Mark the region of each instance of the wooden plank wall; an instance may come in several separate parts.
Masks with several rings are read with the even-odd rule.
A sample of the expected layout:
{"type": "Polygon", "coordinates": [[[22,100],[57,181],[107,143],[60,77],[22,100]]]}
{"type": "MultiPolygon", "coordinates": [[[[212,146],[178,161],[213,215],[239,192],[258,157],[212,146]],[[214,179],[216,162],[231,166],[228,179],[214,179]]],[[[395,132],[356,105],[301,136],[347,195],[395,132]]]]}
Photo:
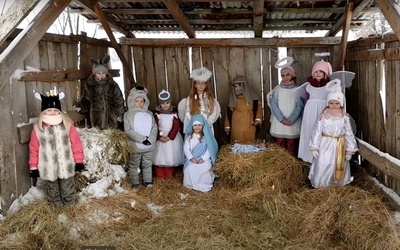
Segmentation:
{"type": "MultiPolygon", "coordinates": [[[[399,98],[400,92],[400,60],[376,60],[365,58],[365,60],[350,61],[346,62],[347,70],[352,71],[357,73],[352,86],[347,93],[348,111],[355,120],[358,127],[357,132],[357,137],[370,144],[382,152],[385,152],[398,159],[400,158],[400,118],[400,102],[399,98]]],[[[384,173],[382,166],[375,166],[363,160],[363,165],[371,175],[375,177],[385,185],[400,194],[400,180],[384,173]]],[[[370,44],[360,42],[360,45],[354,45],[349,48],[349,52],[363,51],[379,49],[400,48],[400,42],[396,41],[391,41],[387,42],[370,44]]]]}
{"type": "MultiPolygon", "coordinates": [[[[64,92],[66,96],[61,102],[63,111],[72,111],[73,104],[77,98],[77,87],[81,85],[80,81],[66,81],[57,83],[39,82],[22,82],[15,78],[12,78],[10,84],[2,89],[0,101],[1,107],[0,116],[2,123],[0,134],[2,137],[3,145],[0,154],[0,194],[3,211],[7,211],[13,200],[26,192],[31,185],[31,181],[28,175],[29,171],[28,162],[29,154],[28,143],[20,143],[19,141],[17,129],[20,124],[28,123],[30,118],[36,118],[40,112],[40,108],[41,102],[34,97],[35,92],[45,93],[56,86],[59,92],[64,92]],[[9,129],[6,132],[6,128],[12,128],[11,134],[9,129]]],[[[78,38],[77,40],[59,39],[44,39],[37,44],[29,55],[20,64],[20,69],[25,69],[32,67],[41,70],[62,70],[77,69],[80,67],[91,68],[90,57],[104,57],[107,53],[108,49],[107,45],[103,46],[99,43],[92,44],[83,37],[80,43],[78,38]],[[84,55],[78,55],[84,51],[84,55]],[[81,60],[78,65],[78,59],[81,60]],[[81,50],[79,51],[79,43],[81,50]]]]}

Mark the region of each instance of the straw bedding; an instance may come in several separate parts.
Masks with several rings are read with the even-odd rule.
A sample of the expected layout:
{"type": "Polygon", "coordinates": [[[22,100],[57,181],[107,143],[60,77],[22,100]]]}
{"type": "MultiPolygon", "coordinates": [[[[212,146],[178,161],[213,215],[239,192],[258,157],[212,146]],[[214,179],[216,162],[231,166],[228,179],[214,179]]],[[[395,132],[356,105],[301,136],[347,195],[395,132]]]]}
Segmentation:
{"type": "Polygon", "coordinates": [[[371,187],[370,180],[357,173],[358,183],[343,187],[335,186],[323,189],[310,189],[305,182],[307,167],[274,145],[269,145],[270,150],[250,155],[234,155],[229,152],[229,146],[222,147],[215,170],[219,176],[212,191],[208,193],[201,193],[187,189],[182,186],[182,170],[178,169],[177,174],[173,179],[165,180],[156,179],[152,188],[142,188],[102,199],[92,199],[66,208],[56,209],[44,201],[36,202],[5,218],[0,225],[0,249],[79,249],[83,246],[114,246],[118,249],[391,249],[400,249],[399,227],[394,223],[392,207],[382,199],[384,195],[371,187]]]}

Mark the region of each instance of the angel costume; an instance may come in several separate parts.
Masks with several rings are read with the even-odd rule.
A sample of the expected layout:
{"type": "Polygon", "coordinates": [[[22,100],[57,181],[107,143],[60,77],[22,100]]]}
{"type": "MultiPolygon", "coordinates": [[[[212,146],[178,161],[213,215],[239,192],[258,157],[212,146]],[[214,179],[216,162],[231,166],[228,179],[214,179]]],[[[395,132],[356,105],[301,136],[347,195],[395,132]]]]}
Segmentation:
{"type": "Polygon", "coordinates": [[[215,175],[212,169],[212,165],[216,160],[218,152],[218,145],[212,133],[211,128],[207,126],[207,122],[202,115],[194,115],[190,121],[185,132],[185,139],[184,148],[185,160],[183,172],[184,174],[183,185],[188,188],[203,192],[207,192],[212,189],[215,175]],[[193,125],[195,123],[201,123],[203,126],[203,132],[204,136],[200,141],[200,134],[196,133],[192,133],[193,125]],[[193,158],[198,160],[202,159],[203,163],[194,163],[189,160],[193,158]]]}
{"type": "Polygon", "coordinates": [[[326,107],[326,97],[329,92],[326,86],[320,87],[314,87],[308,82],[306,86],[306,91],[309,95],[309,98],[306,103],[304,108],[300,133],[300,136],[298,157],[307,162],[312,163],[313,157],[309,149],[310,140],[318,118],[323,111],[326,107]]]}
{"type": "Polygon", "coordinates": [[[309,144],[310,150],[318,150],[319,154],[310,167],[309,178],[313,187],[318,188],[326,187],[333,184],[346,185],[352,181],[353,177],[351,177],[349,161],[345,161],[344,154],[344,150],[346,155],[353,155],[358,149],[357,145],[351,126],[349,117],[346,115],[336,116],[329,113],[327,108],[321,116],[321,118],[317,121],[314,133],[309,144]],[[344,172],[340,178],[335,178],[336,169],[343,169],[344,166],[344,172]],[[342,164],[341,167],[338,165],[342,164]]]}

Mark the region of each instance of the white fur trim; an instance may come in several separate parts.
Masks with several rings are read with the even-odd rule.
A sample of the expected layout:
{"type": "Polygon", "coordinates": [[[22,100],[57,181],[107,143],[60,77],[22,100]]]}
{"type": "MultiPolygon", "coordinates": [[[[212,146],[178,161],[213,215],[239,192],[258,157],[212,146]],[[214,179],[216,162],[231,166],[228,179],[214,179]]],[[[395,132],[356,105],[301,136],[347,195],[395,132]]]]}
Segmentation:
{"type": "Polygon", "coordinates": [[[206,68],[204,67],[200,67],[202,68],[194,69],[192,72],[192,77],[191,77],[194,81],[201,82],[207,82],[211,77],[212,76],[212,72],[206,68]]]}

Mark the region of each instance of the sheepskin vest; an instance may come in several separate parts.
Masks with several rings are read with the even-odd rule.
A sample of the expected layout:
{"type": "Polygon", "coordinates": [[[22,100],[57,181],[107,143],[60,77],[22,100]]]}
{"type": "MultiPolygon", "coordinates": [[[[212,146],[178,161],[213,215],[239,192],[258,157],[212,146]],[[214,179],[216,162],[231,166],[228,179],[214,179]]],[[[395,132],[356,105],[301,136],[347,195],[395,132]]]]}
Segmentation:
{"type": "Polygon", "coordinates": [[[43,131],[39,130],[38,124],[33,125],[39,141],[38,168],[40,174],[40,178],[44,180],[53,181],[57,180],[58,178],[65,179],[72,177],[75,173],[75,165],[69,137],[69,133],[65,128],[65,127],[62,123],[59,125],[43,126],[43,131]]]}

